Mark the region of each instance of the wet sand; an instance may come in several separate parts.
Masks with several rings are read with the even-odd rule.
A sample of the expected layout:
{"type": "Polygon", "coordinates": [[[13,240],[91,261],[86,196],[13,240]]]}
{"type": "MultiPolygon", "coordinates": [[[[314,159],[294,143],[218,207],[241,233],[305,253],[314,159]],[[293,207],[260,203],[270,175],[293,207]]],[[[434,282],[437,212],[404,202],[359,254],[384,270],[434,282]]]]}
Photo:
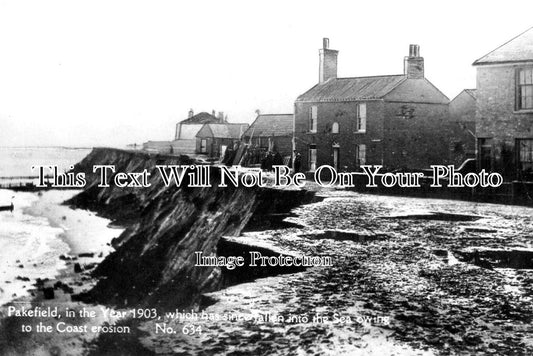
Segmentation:
{"type": "Polygon", "coordinates": [[[72,295],[89,290],[95,283],[89,272],[111,251],[110,242],[112,238],[120,235],[122,229],[109,227],[109,220],[96,216],[91,212],[73,209],[60,204],[78,192],[74,191],[57,191],[51,190],[42,193],[30,207],[26,208],[25,213],[47,218],[52,226],[62,230],[58,237],[70,247],[67,255],[55,256],[63,265],[54,278],[28,281],[33,285],[31,295],[14,300],[1,308],[4,317],[0,320],[0,355],[57,355],[61,354],[80,355],[86,352],[87,343],[95,339],[99,335],[94,333],[60,333],[55,330],[50,333],[35,333],[37,323],[54,326],[62,321],[69,325],[87,325],[88,327],[101,325],[105,322],[114,323],[116,318],[104,317],[99,305],[89,305],[71,300],[72,295]],[[56,319],[49,317],[30,318],[26,317],[6,317],[8,306],[14,306],[18,309],[40,307],[44,309],[58,307],[62,318],[56,319]],[[88,312],[95,311],[95,317],[79,317],[79,311],[83,308],[88,312]],[[47,288],[53,290],[54,299],[46,299],[43,292],[47,288]],[[22,324],[33,326],[33,331],[29,333],[22,333],[22,324]],[[65,312],[68,307],[77,317],[66,318],[65,312]],[[75,271],[75,264],[80,265],[80,270],[75,271]]]}

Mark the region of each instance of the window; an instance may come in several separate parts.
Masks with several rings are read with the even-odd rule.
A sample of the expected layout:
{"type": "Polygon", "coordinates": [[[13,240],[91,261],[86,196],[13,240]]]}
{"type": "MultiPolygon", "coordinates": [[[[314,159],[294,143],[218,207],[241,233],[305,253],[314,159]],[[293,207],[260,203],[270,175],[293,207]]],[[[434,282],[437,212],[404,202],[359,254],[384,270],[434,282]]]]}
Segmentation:
{"type": "Polygon", "coordinates": [[[207,151],[207,140],[205,139],[201,139],[201,142],[200,153],[206,153],[207,151]]]}
{"type": "Polygon", "coordinates": [[[529,176],[533,173],[533,139],[518,139],[517,142],[519,148],[518,152],[519,156],[520,169],[522,177],[527,176],[529,180],[529,176]]]}
{"type": "Polygon", "coordinates": [[[314,171],[316,170],[317,156],[317,152],[316,145],[310,145],[309,148],[309,169],[310,171],[314,171]]]}
{"type": "Polygon", "coordinates": [[[361,104],[357,104],[356,111],[356,131],[359,132],[366,132],[366,103],[359,103],[361,104]]]}
{"type": "Polygon", "coordinates": [[[335,121],[332,125],[332,127],[331,132],[335,134],[339,133],[339,124],[336,122],[335,121]]]}
{"type": "Polygon", "coordinates": [[[518,69],[518,73],[517,77],[518,81],[517,90],[517,110],[533,109],[533,68],[521,68],[523,69],[518,69]]]}
{"type": "Polygon", "coordinates": [[[269,147],[269,139],[266,137],[260,137],[258,138],[259,142],[259,148],[267,150],[269,147]]]}
{"type": "Polygon", "coordinates": [[[362,144],[358,145],[356,145],[356,166],[359,167],[366,164],[366,145],[362,144]]]}
{"type": "Polygon", "coordinates": [[[312,132],[316,133],[317,131],[317,117],[318,115],[317,110],[317,106],[311,106],[309,114],[309,131],[312,132]]]}

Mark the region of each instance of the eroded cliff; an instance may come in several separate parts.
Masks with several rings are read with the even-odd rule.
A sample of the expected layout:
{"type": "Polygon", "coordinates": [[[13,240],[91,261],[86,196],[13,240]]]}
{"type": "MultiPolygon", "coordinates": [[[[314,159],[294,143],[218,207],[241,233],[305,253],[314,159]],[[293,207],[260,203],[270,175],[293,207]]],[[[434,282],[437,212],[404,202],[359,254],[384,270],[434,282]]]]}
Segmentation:
{"type": "Polygon", "coordinates": [[[156,169],[156,165],[193,164],[193,160],[187,157],[152,155],[138,152],[99,148],[94,150],[73,169],[78,172],[86,172],[87,182],[86,189],[67,203],[74,206],[94,210],[127,228],[113,243],[116,251],[108,256],[96,269],[94,274],[101,278],[95,288],[81,298],[122,306],[147,305],[187,306],[200,302],[202,293],[219,289],[225,282],[219,267],[195,267],[195,251],[201,251],[205,256],[216,253],[220,238],[225,235],[237,236],[252,217],[257,220],[272,213],[288,213],[293,207],[312,200],[314,195],[308,191],[282,190],[255,187],[251,188],[217,187],[220,177],[217,169],[211,169],[211,188],[190,188],[186,183],[179,187],[172,185],[166,188],[156,169]],[[151,173],[149,188],[119,188],[112,185],[107,188],[98,187],[98,177],[92,173],[94,165],[114,165],[117,172],[139,172],[146,169],[151,173]]]}

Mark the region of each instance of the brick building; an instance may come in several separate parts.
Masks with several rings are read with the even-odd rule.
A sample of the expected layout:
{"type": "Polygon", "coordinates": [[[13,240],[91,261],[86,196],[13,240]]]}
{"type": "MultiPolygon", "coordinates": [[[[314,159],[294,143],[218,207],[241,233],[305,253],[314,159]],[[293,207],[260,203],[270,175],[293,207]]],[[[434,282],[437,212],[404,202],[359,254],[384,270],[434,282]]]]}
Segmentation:
{"type": "Polygon", "coordinates": [[[244,143],[269,151],[278,152],[283,156],[292,156],[293,122],[293,114],[259,114],[244,134],[243,139],[244,143]]]}
{"type": "Polygon", "coordinates": [[[476,115],[476,89],[464,89],[449,103],[451,131],[452,140],[450,149],[452,152],[451,159],[453,164],[457,166],[464,162],[466,159],[475,158],[475,149],[476,141],[475,137],[476,115]]]}
{"type": "Polygon", "coordinates": [[[533,180],[533,28],[531,28],[472,63],[477,69],[477,104],[476,121],[477,151],[479,168],[502,173],[506,180],[533,180]]]}
{"type": "Polygon", "coordinates": [[[424,77],[424,59],[420,56],[419,45],[410,45],[409,56],[404,58],[404,73],[399,75],[341,78],[337,78],[337,61],[338,51],[329,49],[329,39],[324,39],[322,48],[319,52],[319,83],[297,98],[295,105],[295,149],[302,154],[302,170],[314,171],[318,166],[328,164],[339,170],[353,171],[363,164],[382,164],[386,170],[402,169],[413,170],[428,168],[432,164],[444,164],[449,162],[450,152],[449,99],[424,77]]]}

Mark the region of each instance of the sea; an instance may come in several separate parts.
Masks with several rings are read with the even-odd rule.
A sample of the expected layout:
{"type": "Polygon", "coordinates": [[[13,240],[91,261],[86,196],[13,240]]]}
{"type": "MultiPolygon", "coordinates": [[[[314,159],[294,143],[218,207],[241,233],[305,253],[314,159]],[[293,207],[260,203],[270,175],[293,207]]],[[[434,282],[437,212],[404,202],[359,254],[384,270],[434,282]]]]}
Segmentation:
{"type": "MultiPolygon", "coordinates": [[[[66,219],[72,209],[61,205],[62,201],[74,195],[76,191],[19,192],[7,189],[0,189],[0,206],[6,206],[13,203],[14,211],[0,211],[0,305],[22,296],[29,295],[28,290],[32,289],[36,279],[54,278],[65,266],[65,261],[58,257],[67,254],[72,250],[65,237],[73,227],[74,221],[60,221],[66,219]]],[[[37,172],[32,172],[31,167],[37,165],[57,165],[61,172],[68,170],[70,166],[78,162],[91,151],[86,148],[45,147],[0,147],[0,185],[16,183],[23,177],[35,176],[37,172]]],[[[96,218],[98,227],[106,228],[108,224],[106,220],[95,216],[91,213],[84,211],[75,216],[76,221],[96,218]]]]}

